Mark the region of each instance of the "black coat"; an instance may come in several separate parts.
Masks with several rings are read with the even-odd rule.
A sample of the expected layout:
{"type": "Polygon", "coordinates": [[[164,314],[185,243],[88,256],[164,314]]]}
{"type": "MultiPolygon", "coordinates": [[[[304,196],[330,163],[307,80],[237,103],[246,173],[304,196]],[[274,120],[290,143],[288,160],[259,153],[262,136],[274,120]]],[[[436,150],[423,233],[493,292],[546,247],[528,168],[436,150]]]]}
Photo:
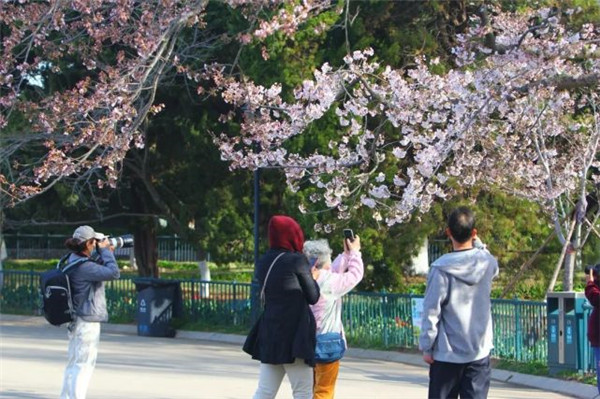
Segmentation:
{"type": "Polygon", "coordinates": [[[285,252],[274,265],[268,278],[265,289],[265,304],[264,311],[255,325],[250,332],[243,347],[244,351],[263,363],[276,364],[293,363],[297,357],[303,359],[307,365],[314,366],[314,353],[316,341],[316,322],[308,304],[315,304],[319,298],[319,287],[312,277],[307,259],[303,254],[276,249],[272,249],[259,259],[257,266],[256,275],[261,288],[268,270],[275,257],[281,253],[285,252]]]}

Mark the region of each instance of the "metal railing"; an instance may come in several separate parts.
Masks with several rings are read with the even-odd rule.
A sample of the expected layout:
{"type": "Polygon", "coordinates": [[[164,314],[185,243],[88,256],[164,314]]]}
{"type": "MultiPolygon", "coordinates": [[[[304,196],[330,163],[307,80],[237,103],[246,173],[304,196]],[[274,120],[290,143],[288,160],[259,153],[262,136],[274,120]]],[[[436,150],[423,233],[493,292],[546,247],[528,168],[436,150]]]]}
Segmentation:
{"type": "MultiPolygon", "coordinates": [[[[69,237],[65,235],[45,234],[3,234],[6,244],[8,257],[12,259],[48,259],[59,258],[64,255],[65,251],[64,241],[69,237]]],[[[192,245],[184,240],[174,236],[158,236],[158,255],[161,260],[186,262],[198,260],[196,251],[192,245]]],[[[127,258],[132,256],[133,248],[121,248],[114,251],[115,255],[120,258],[127,258]]]]}
{"type": "Polygon", "coordinates": [[[448,239],[440,239],[428,238],[428,260],[429,264],[430,264],[447,252],[451,251],[450,242],[448,239]]]}
{"type": "MultiPolygon", "coordinates": [[[[47,234],[18,234],[4,234],[3,236],[6,242],[8,257],[12,259],[48,259],[59,258],[64,255],[65,251],[64,242],[69,237],[65,235],[47,234]]],[[[157,236],[157,246],[159,259],[169,261],[198,261],[197,252],[191,244],[175,236],[157,236]]],[[[446,239],[430,239],[428,242],[428,261],[430,263],[445,253],[449,251],[449,241],[446,239]]],[[[115,251],[116,256],[123,258],[131,257],[133,251],[132,248],[122,248],[115,251]]]]}
{"type": "MultiPolygon", "coordinates": [[[[342,315],[347,338],[352,345],[364,347],[417,349],[420,321],[419,309],[423,297],[418,295],[385,293],[351,292],[345,297],[342,315]]],[[[492,315],[494,330],[494,357],[525,362],[547,363],[548,354],[546,302],[493,299],[492,304],[492,315]]],[[[183,306],[183,318],[186,323],[227,327],[236,326],[244,331],[251,327],[251,283],[245,283],[192,280],[180,280],[183,306]]],[[[0,272],[3,277],[3,285],[0,291],[0,313],[39,314],[39,273],[30,271],[9,271],[0,272]]],[[[136,290],[134,278],[127,277],[106,283],[106,293],[108,309],[112,322],[134,322],[136,315],[136,290]]],[[[584,371],[595,369],[593,354],[589,345],[585,350],[584,371]]],[[[584,315],[587,326],[588,307],[584,315]]]]}

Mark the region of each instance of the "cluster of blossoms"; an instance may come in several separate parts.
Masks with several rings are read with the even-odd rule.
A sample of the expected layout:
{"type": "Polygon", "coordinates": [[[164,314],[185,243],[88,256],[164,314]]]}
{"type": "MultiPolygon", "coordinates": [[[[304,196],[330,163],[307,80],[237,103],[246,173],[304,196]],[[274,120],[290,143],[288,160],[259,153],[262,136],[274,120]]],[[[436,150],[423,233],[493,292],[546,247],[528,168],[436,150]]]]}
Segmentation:
{"type": "MultiPolygon", "coordinates": [[[[458,46],[454,51],[455,67],[442,75],[433,73],[437,59],[418,58],[409,70],[396,70],[379,64],[370,48],[347,55],[341,67],[322,66],[293,92],[293,101],[284,101],[280,84],[267,88],[246,80],[236,80],[214,67],[207,71],[225,100],[244,114],[240,132],[219,135],[216,139],[224,158],[235,168],[282,167],[293,191],[310,184],[319,190],[308,199],[318,205],[337,209],[341,218],[347,218],[358,206],[371,209],[375,218],[391,225],[408,220],[416,211],[427,212],[433,202],[454,195],[459,188],[479,184],[493,186],[556,207],[557,198],[577,192],[578,199],[599,183],[598,171],[599,119],[597,111],[599,76],[599,27],[589,24],[571,30],[562,25],[570,16],[547,8],[534,14],[496,12],[492,20],[474,15],[467,31],[457,37],[458,46]],[[290,152],[288,143],[326,115],[337,116],[337,134],[326,147],[310,153],[290,152]]],[[[162,106],[154,103],[156,88],[170,69],[197,81],[204,71],[195,71],[194,44],[182,43],[185,36],[202,39],[207,0],[92,1],[44,2],[1,2],[0,24],[4,29],[0,67],[0,159],[7,160],[0,170],[0,191],[17,201],[43,191],[64,176],[74,176],[82,181],[115,186],[124,156],[133,146],[143,147],[142,123],[150,113],[159,112],[162,106]],[[63,90],[50,90],[43,76],[69,76],[80,79],[63,90]],[[194,29],[194,35],[181,35],[187,29],[194,29]]],[[[332,6],[329,0],[305,0],[291,3],[281,0],[227,0],[230,7],[239,8],[255,28],[238,38],[242,41],[259,40],[279,30],[290,35],[303,20],[332,6]]]]}
{"type": "Polygon", "coordinates": [[[438,59],[417,58],[415,67],[405,71],[383,66],[374,61],[372,50],[357,51],[345,57],[343,66],[335,69],[326,64],[314,73],[314,79],[306,81],[295,90],[293,103],[283,101],[279,85],[266,88],[247,81],[241,82],[219,76],[225,101],[245,110],[239,135],[223,134],[217,138],[223,158],[230,161],[232,168],[281,167],[286,173],[290,187],[295,190],[307,183],[320,189],[320,195],[312,195],[310,200],[338,210],[341,218],[348,217],[352,208],[372,207],[374,217],[390,225],[407,221],[416,211],[427,212],[434,201],[454,195],[459,188],[480,184],[497,187],[553,207],[558,197],[599,182],[599,162],[600,118],[597,111],[600,64],[598,57],[599,27],[588,24],[575,31],[568,30],[548,8],[534,15],[497,13],[493,20],[486,23],[479,17],[473,17],[470,30],[458,37],[459,45],[454,51],[457,66],[441,76],[430,71],[438,59]],[[307,131],[307,127],[330,111],[338,117],[338,136],[326,147],[311,155],[286,151],[286,141],[307,131]]]}
{"type": "MultiPolygon", "coordinates": [[[[206,28],[205,11],[209,0],[150,0],[146,1],[120,0],[84,0],[43,2],[23,0],[0,2],[0,25],[3,29],[0,64],[0,159],[7,160],[0,170],[1,203],[17,202],[42,192],[67,175],[85,183],[115,186],[120,174],[123,159],[131,147],[143,147],[144,137],[140,127],[148,115],[160,111],[162,105],[154,103],[157,87],[169,71],[186,72],[193,77],[190,65],[196,65],[203,43],[214,39],[203,36],[215,34],[206,28]],[[66,84],[64,89],[49,86],[48,75],[63,82],[72,79],[81,80],[66,84]],[[32,148],[38,155],[36,160],[31,157],[32,148]],[[193,34],[183,34],[192,30],[193,34]]],[[[289,34],[304,20],[331,3],[321,0],[306,0],[293,7],[283,0],[225,0],[225,4],[238,9],[259,28],[249,32],[253,38],[261,38],[283,28],[289,34]],[[272,15],[268,21],[261,22],[260,15],[272,15]]]]}
{"type": "Polygon", "coordinates": [[[84,181],[115,186],[120,173],[120,164],[131,146],[141,147],[144,143],[139,128],[147,114],[160,109],[153,105],[154,94],[161,75],[171,58],[177,33],[190,23],[200,23],[204,1],[159,1],[137,2],[128,1],[104,2],[79,0],[71,2],[3,2],[0,23],[7,31],[3,38],[0,65],[0,127],[3,131],[2,157],[11,161],[10,170],[3,169],[2,191],[16,201],[41,192],[64,176],[77,176],[84,181]],[[81,80],[63,90],[51,91],[44,77],[81,74],[81,70],[88,70],[81,80]],[[39,148],[44,155],[26,164],[20,160],[23,149],[39,148]]]}

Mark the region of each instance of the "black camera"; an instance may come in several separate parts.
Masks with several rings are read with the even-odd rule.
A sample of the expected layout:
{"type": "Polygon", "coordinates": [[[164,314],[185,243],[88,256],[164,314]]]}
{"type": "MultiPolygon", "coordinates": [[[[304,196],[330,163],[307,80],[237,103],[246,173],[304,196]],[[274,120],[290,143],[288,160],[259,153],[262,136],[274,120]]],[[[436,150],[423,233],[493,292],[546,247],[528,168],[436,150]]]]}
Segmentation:
{"type": "Polygon", "coordinates": [[[585,274],[589,274],[590,270],[593,270],[593,274],[598,275],[600,274],[600,262],[599,264],[593,265],[589,265],[585,267],[585,274]]]}
{"type": "Polygon", "coordinates": [[[108,237],[107,240],[109,241],[110,245],[116,249],[123,248],[128,248],[133,247],[134,243],[133,235],[129,234],[124,235],[116,237],[108,237]]]}

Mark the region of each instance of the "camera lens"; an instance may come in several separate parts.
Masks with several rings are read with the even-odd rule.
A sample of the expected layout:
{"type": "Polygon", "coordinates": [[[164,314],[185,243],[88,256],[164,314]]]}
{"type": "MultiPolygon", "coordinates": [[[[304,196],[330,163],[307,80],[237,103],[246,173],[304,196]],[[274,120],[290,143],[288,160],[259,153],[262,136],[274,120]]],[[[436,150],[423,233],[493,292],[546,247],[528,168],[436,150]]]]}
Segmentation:
{"type": "Polygon", "coordinates": [[[108,238],[110,245],[114,247],[115,249],[124,248],[128,248],[133,247],[134,243],[133,236],[130,234],[129,234],[117,237],[112,237],[108,238]]]}

